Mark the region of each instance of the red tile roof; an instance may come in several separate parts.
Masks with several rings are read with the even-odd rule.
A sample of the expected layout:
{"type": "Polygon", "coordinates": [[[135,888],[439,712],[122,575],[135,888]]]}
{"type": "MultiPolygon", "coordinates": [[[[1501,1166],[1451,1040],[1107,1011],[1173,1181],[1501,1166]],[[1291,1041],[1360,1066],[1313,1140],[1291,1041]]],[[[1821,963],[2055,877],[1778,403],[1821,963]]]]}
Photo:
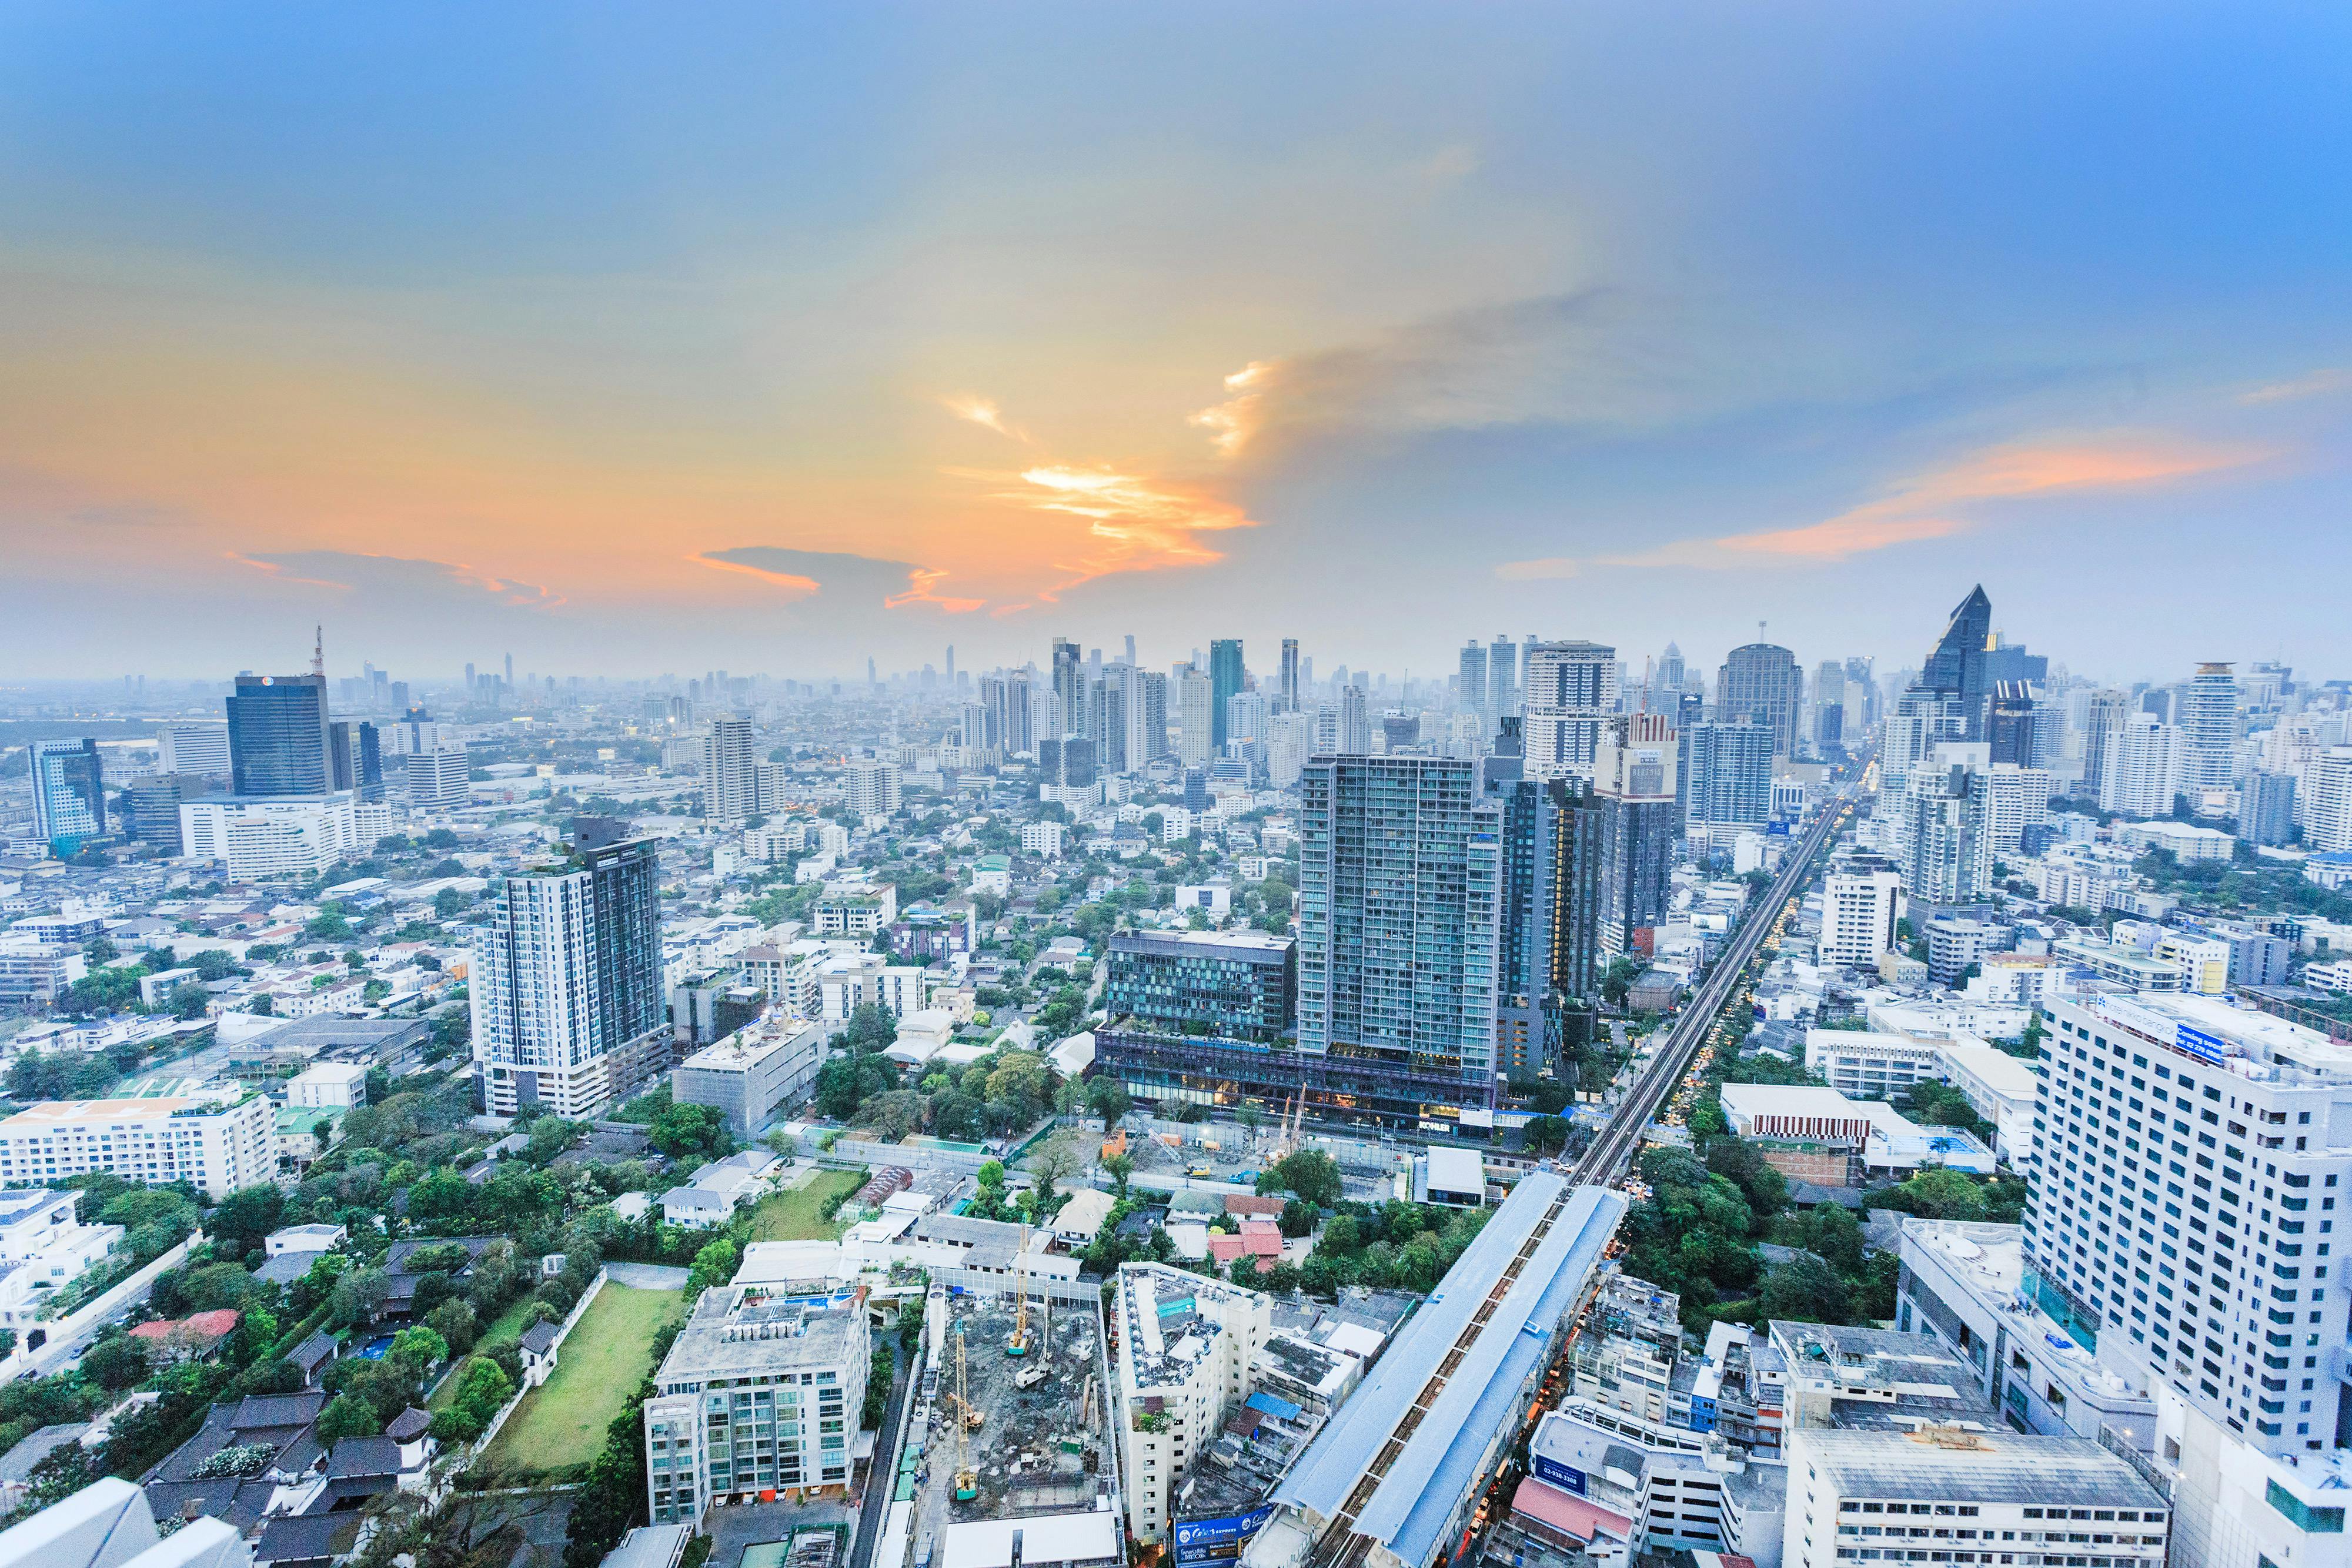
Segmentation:
{"type": "Polygon", "coordinates": [[[1280,1197],[1229,1194],[1224,1197],[1225,1210],[1230,1216],[1279,1216],[1286,1201],[1280,1197]]]}
{"type": "Polygon", "coordinates": [[[1254,1256],[1280,1258],[1283,1239],[1278,1226],[1272,1221],[1243,1220],[1239,1235],[1244,1250],[1254,1256]]]}
{"type": "Polygon", "coordinates": [[[129,1331],[132,1336],[153,1341],[163,1341],[182,1331],[189,1337],[203,1341],[218,1340],[233,1331],[240,1320],[239,1312],[227,1309],[217,1309],[194,1314],[184,1320],[165,1320],[148,1322],[129,1331]]]}
{"type": "Polygon", "coordinates": [[[1597,1531],[1607,1533],[1621,1541],[1630,1541],[1633,1521],[1530,1476],[1522,1480],[1513,1496],[1512,1511],[1580,1542],[1590,1542],[1597,1531]]]}

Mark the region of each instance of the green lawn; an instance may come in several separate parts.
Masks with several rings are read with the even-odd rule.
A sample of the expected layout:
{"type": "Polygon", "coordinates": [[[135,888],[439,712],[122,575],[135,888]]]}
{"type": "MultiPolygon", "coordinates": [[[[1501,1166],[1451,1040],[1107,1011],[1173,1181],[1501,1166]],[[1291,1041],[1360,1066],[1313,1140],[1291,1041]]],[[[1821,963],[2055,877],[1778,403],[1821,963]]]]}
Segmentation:
{"type": "MultiPolygon", "coordinates": [[[[500,1341],[516,1341],[534,1319],[535,1294],[526,1292],[512,1303],[478,1334],[475,1351],[485,1351],[500,1341]]],[[[436,1412],[447,1405],[457,1391],[457,1378],[446,1375],[433,1393],[427,1406],[428,1410],[436,1412]]]]}
{"type": "Polygon", "coordinates": [[[751,1218],[751,1239],[758,1241],[804,1239],[831,1239],[838,1233],[835,1226],[822,1217],[834,1196],[853,1193],[867,1179],[863,1170],[821,1170],[798,1187],[763,1198],[754,1208],[751,1218]]]}
{"type": "Polygon", "coordinates": [[[650,1340],[658,1330],[683,1314],[683,1291],[638,1290],[607,1282],[563,1343],[556,1369],[546,1384],[530,1393],[484,1455],[483,1464],[488,1470],[556,1472],[584,1466],[601,1450],[609,1424],[623,1409],[650,1367],[650,1340]]]}

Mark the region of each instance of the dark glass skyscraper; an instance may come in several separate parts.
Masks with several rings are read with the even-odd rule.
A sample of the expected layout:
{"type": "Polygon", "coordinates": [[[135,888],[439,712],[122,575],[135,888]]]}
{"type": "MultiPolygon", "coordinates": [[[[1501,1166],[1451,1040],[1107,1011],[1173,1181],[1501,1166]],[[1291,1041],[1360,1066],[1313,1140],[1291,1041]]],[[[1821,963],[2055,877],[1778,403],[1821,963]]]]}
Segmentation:
{"type": "Polygon", "coordinates": [[[337,788],[325,678],[317,674],[259,676],[240,674],[226,706],[233,791],[238,795],[258,797],[327,794],[337,788]]]}
{"type": "Polygon", "coordinates": [[[1526,778],[1518,720],[1502,719],[1494,752],[1480,763],[1483,794],[1501,810],[1502,855],[1499,922],[1496,1071],[1508,1079],[1532,1079],[1550,1071],[1559,1057],[1565,1004],[1591,994],[1597,976],[1601,807],[1582,779],[1526,778]]]}
{"type": "Polygon", "coordinates": [[[379,730],[373,723],[331,720],[331,755],[333,766],[334,789],[354,791],[362,801],[379,801],[384,799],[379,730]]]}
{"type": "Polygon", "coordinates": [[[1212,687],[1211,737],[1213,754],[1222,755],[1229,737],[1229,709],[1231,698],[1243,690],[1244,675],[1243,643],[1238,639],[1219,639],[1212,642],[1210,649],[1210,676],[1212,687]]]}
{"type": "Polygon", "coordinates": [[[1985,737],[1990,744],[1990,761],[2027,768],[2035,767],[2041,752],[2038,731],[2044,712],[2036,706],[2031,687],[2024,682],[1996,681],[1992,690],[1985,737]]]}
{"type": "Polygon", "coordinates": [[[1987,663],[1991,618],[1990,600],[1979,584],[1954,609],[1947,628],[1924,666],[1918,685],[1957,704],[1965,728],[1960,739],[1974,741],[1984,738],[1984,727],[1990,684],[1987,663]]]}
{"type": "Polygon", "coordinates": [[[29,749],[36,835],[46,842],[74,841],[103,836],[108,829],[101,762],[95,738],[35,742],[29,749]]]}

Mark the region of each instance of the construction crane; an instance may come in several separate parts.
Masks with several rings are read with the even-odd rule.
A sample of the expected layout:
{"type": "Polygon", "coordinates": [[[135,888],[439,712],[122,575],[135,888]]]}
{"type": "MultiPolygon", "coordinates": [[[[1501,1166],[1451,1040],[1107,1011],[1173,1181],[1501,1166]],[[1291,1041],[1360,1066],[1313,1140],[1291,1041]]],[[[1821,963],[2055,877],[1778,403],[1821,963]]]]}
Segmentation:
{"type": "Polygon", "coordinates": [[[965,1345],[965,1337],[959,1323],[957,1336],[956,1429],[957,1444],[957,1459],[954,1476],[954,1499],[960,1501],[970,1501],[977,1497],[977,1472],[970,1461],[967,1429],[973,1424],[967,1395],[965,1345]]]}
{"type": "Polygon", "coordinates": [[[1024,1221],[1021,1229],[1020,1251],[1016,1259],[1016,1284],[1017,1302],[1014,1332],[1007,1345],[1007,1354],[1015,1357],[1026,1356],[1031,1347],[1027,1321],[1028,1294],[1027,1288],[1027,1260],[1030,1234],[1028,1225],[1024,1221]]]}
{"type": "Polygon", "coordinates": [[[1277,1122],[1277,1134],[1272,1155],[1277,1161],[1297,1152],[1302,1138],[1304,1113],[1307,1107],[1303,1085],[1283,1107],[1277,1122]]]}

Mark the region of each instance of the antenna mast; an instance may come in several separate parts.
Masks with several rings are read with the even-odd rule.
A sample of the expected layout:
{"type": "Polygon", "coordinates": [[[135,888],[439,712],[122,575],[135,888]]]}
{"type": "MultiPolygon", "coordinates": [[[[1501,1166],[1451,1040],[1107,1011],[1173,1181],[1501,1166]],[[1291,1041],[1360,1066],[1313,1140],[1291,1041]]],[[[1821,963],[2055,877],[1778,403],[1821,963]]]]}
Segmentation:
{"type": "Polygon", "coordinates": [[[323,624],[314,624],[314,652],[311,663],[311,674],[323,677],[324,672],[323,645],[323,624]]]}

